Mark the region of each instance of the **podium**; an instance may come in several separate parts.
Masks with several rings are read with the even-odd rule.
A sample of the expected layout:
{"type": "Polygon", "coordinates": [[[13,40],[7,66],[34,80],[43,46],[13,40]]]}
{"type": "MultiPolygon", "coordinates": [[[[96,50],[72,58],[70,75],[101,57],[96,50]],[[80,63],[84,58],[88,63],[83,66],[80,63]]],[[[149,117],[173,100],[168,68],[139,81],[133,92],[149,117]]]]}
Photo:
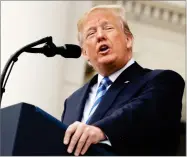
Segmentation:
{"type": "MultiPolygon", "coordinates": [[[[65,156],[74,155],[67,153],[67,146],[63,144],[64,133],[65,133],[67,127],[63,123],[52,116],[38,107],[30,104],[24,103],[19,103],[8,107],[2,108],[0,113],[1,121],[1,150],[0,155],[3,156],[47,156],[58,156],[65,156]]],[[[106,151],[105,154],[102,149],[96,145],[92,145],[89,149],[85,155],[91,155],[100,154],[101,151],[103,155],[108,155],[106,151]]]]}

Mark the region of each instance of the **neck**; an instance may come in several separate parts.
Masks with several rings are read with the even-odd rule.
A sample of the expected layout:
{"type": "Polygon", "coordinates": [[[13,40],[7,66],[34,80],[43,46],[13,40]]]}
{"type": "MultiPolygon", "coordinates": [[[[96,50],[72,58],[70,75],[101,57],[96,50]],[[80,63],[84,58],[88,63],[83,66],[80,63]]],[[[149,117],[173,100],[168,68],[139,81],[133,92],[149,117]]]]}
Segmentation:
{"type": "Polygon", "coordinates": [[[101,68],[97,70],[99,74],[105,77],[105,76],[109,76],[119,70],[124,67],[127,63],[123,64],[117,65],[110,64],[109,66],[103,67],[99,67],[101,68]]]}

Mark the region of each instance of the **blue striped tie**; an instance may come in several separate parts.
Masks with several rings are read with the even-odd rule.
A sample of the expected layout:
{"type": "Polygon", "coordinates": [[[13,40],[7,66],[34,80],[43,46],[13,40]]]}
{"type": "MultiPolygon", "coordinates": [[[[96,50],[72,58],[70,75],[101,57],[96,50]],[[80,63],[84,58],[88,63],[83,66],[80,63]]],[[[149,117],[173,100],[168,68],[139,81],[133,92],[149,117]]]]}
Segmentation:
{"type": "Polygon", "coordinates": [[[87,125],[89,121],[91,116],[93,113],[92,114],[93,109],[97,109],[96,108],[99,104],[101,101],[107,90],[107,88],[110,84],[111,86],[112,81],[107,77],[104,77],[101,81],[99,86],[97,92],[94,104],[91,109],[89,113],[89,117],[87,121],[86,122],[87,125]]]}

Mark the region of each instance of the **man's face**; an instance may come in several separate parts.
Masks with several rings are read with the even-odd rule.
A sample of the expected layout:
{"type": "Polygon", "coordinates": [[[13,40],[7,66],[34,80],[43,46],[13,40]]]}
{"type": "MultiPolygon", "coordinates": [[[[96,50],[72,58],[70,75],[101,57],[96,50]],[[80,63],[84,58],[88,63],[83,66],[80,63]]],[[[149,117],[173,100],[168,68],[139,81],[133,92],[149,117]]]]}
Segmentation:
{"type": "Polygon", "coordinates": [[[131,57],[131,53],[129,50],[130,47],[132,47],[132,37],[128,35],[128,36],[124,34],[124,30],[123,29],[122,24],[119,19],[113,12],[106,10],[99,10],[99,9],[90,13],[86,18],[83,24],[82,33],[82,53],[85,58],[90,61],[91,65],[99,72],[103,73],[108,68],[113,67],[117,70],[124,66],[128,61],[131,57]]]}

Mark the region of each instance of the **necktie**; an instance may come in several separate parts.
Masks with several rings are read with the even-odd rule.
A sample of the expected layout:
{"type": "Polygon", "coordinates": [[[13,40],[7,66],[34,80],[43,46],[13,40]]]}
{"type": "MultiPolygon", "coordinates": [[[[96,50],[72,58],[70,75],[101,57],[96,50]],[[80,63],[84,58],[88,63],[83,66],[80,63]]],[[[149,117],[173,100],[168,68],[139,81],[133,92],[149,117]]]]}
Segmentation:
{"type": "Polygon", "coordinates": [[[104,77],[101,81],[97,91],[95,101],[89,113],[89,117],[87,121],[86,122],[87,125],[89,121],[92,114],[93,114],[94,108],[95,110],[101,101],[107,90],[107,88],[110,84],[111,86],[112,81],[107,77],[104,77]]]}

